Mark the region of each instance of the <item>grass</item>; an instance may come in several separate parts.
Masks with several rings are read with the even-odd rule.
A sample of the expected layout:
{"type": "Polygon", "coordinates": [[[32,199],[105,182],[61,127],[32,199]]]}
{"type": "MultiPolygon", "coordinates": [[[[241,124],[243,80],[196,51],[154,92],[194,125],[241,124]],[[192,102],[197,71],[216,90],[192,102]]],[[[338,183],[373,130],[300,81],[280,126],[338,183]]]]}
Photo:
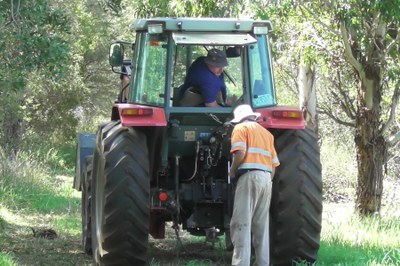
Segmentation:
{"type": "Polygon", "coordinates": [[[353,212],[353,208],[352,203],[338,204],[326,203],[325,206],[321,238],[321,246],[319,252],[319,259],[317,265],[399,265],[400,261],[400,222],[397,217],[392,216],[384,217],[377,216],[362,218],[353,212]]]}
{"type": "Polygon", "coordinates": [[[316,265],[400,265],[400,211],[400,198],[396,189],[400,184],[400,180],[394,179],[385,179],[381,215],[362,218],[355,213],[353,199],[355,192],[355,188],[357,169],[354,160],[355,155],[352,151],[344,149],[339,149],[330,142],[326,142],[321,148],[321,161],[323,165],[324,199],[325,197],[321,238],[321,244],[316,265]]]}
{"type": "MultiPolygon", "coordinates": [[[[50,152],[48,157],[51,163],[39,162],[29,156],[21,155],[11,159],[0,153],[0,265],[10,266],[19,265],[91,265],[91,257],[82,254],[81,239],[80,193],[72,189],[72,169],[63,170],[61,165],[72,165],[64,159],[69,156],[63,156],[61,161],[57,160],[59,153],[55,152],[50,152]],[[56,240],[37,239],[33,237],[30,227],[41,228],[52,228],[56,230],[59,236],[56,240]]],[[[324,206],[323,221],[319,257],[315,265],[354,265],[389,266],[400,265],[400,228],[399,213],[400,205],[397,197],[387,194],[386,199],[391,199],[390,204],[382,203],[385,208],[380,216],[361,218],[354,213],[352,200],[336,203],[325,201],[324,206]]],[[[191,236],[185,232],[181,232],[184,249],[178,252],[173,230],[164,240],[151,241],[149,252],[149,265],[185,265],[189,266],[230,265],[231,253],[225,251],[223,237],[214,245],[204,242],[204,238],[191,236]]],[[[330,177],[338,178],[341,174],[336,175],[331,171],[335,168],[331,168],[330,177]]],[[[343,194],[347,194],[347,188],[342,189],[343,194]]],[[[335,162],[329,162],[333,167],[335,162]]],[[[328,152],[329,156],[336,156],[328,152]]],[[[395,184],[390,187],[399,187],[395,184]]]]}
{"type": "Polygon", "coordinates": [[[64,172],[59,163],[56,168],[57,157],[53,151],[51,156],[44,155],[42,161],[36,160],[29,156],[20,154],[13,158],[6,157],[0,152],[0,265],[4,266],[23,265],[91,265],[91,258],[82,253],[81,240],[80,193],[72,189],[72,176],[59,175],[55,173],[70,172],[67,168],[64,172]],[[35,238],[31,227],[36,230],[45,229],[52,229],[56,231],[58,236],[55,240],[51,240],[40,238],[35,238]],[[51,160],[50,164],[46,162],[46,158],[51,160]]]}
{"type": "Polygon", "coordinates": [[[18,265],[14,259],[13,256],[12,256],[8,253],[2,253],[1,251],[0,256],[0,265],[15,266],[17,266],[18,265]]]}

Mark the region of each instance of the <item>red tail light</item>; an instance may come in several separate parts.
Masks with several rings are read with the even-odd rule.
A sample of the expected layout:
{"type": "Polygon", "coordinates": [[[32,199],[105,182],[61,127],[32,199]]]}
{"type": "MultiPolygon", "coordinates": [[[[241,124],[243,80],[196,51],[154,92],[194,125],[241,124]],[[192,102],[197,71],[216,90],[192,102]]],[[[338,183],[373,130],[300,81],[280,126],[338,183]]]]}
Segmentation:
{"type": "Polygon", "coordinates": [[[149,116],[153,115],[153,109],[149,108],[125,108],[127,109],[122,109],[121,114],[123,116],[149,116]]]}
{"type": "Polygon", "coordinates": [[[161,192],[159,195],[159,200],[163,202],[167,200],[168,198],[168,194],[164,192],[161,192]]]}
{"type": "Polygon", "coordinates": [[[277,111],[273,111],[272,114],[275,118],[295,118],[293,119],[301,118],[303,115],[301,111],[284,111],[281,110],[277,111]]]}

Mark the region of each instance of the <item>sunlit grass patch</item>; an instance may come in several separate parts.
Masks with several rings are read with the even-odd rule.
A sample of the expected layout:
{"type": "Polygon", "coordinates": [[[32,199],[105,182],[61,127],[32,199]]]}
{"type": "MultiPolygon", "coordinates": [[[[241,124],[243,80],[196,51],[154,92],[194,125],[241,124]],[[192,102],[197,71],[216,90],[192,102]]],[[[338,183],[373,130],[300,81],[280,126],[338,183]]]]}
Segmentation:
{"type": "Polygon", "coordinates": [[[9,209],[7,207],[0,203],[0,212],[1,228],[5,228],[10,224],[22,224],[24,223],[24,219],[16,212],[9,209]]]}
{"type": "Polygon", "coordinates": [[[50,169],[37,162],[30,160],[24,160],[20,157],[10,158],[3,157],[0,152],[0,203],[0,213],[1,221],[4,226],[9,226],[14,231],[20,228],[28,229],[29,233],[31,225],[37,228],[52,228],[59,232],[75,235],[79,235],[81,231],[80,212],[80,201],[81,193],[72,188],[72,176],[52,176],[50,169]]]}
{"type": "Polygon", "coordinates": [[[399,265],[400,254],[398,249],[391,248],[387,249],[378,247],[359,247],[347,244],[332,241],[328,243],[322,241],[319,253],[319,259],[317,264],[315,264],[319,266],[324,265],[381,265],[392,266],[399,265]]]}
{"type": "Polygon", "coordinates": [[[11,254],[2,252],[0,252],[0,265],[5,266],[16,266],[18,265],[14,259],[14,258],[11,254]]]}
{"type": "Polygon", "coordinates": [[[70,235],[79,236],[81,235],[82,229],[81,218],[80,213],[76,213],[74,214],[67,214],[58,216],[53,219],[53,221],[54,227],[59,228],[62,232],[66,232],[70,235]]]}
{"type": "Polygon", "coordinates": [[[351,204],[330,204],[334,209],[329,210],[330,206],[326,203],[324,208],[329,208],[324,213],[322,229],[322,240],[339,242],[352,245],[358,247],[373,247],[377,246],[385,248],[386,247],[400,247],[400,222],[396,217],[390,216],[382,216],[376,215],[369,217],[361,217],[356,214],[351,204]]]}
{"type": "Polygon", "coordinates": [[[3,205],[13,209],[36,211],[43,213],[50,212],[65,211],[64,208],[75,208],[79,206],[80,202],[80,198],[76,194],[72,187],[72,177],[63,177],[70,180],[64,180],[58,176],[52,176],[51,171],[48,167],[29,158],[29,156],[23,155],[10,158],[1,153],[0,154],[0,201],[3,205]]]}
{"type": "Polygon", "coordinates": [[[325,204],[321,240],[321,246],[318,255],[319,259],[317,265],[399,265],[400,259],[400,222],[395,216],[383,217],[379,216],[363,217],[358,216],[354,211],[352,204],[325,204]]]}

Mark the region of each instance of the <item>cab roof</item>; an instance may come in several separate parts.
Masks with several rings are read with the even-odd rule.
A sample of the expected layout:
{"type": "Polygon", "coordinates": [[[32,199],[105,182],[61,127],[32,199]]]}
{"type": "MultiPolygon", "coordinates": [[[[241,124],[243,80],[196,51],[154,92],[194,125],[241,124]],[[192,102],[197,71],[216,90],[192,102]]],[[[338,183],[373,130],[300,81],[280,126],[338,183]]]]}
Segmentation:
{"type": "Polygon", "coordinates": [[[149,25],[159,24],[163,25],[164,30],[169,31],[185,32],[190,31],[197,32],[249,32],[253,31],[254,26],[260,26],[267,27],[268,31],[272,31],[272,23],[268,20],[239,19],[229,18],[190,18],[184,17],[170,18],[166,18],[156,17],[158,18],[143,19],[139,19],[134,21],[132,26],[134,31],[146,31],[149,25]]]}

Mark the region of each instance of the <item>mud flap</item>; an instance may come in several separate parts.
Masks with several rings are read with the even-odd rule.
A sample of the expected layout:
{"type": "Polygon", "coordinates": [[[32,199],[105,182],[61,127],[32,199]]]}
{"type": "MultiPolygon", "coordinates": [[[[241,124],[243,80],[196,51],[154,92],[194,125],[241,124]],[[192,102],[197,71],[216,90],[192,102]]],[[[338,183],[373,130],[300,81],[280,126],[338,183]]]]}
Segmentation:
{"type": "Polygon", "coordinates": [[[74,175],[74,177],[73,188],[79,191],[81,191],[81,185],[82,180],[81,179],[83,168],[85,161],[85,157],[93,155],[93,151],[95,144],[96,134],[83,133],[78,135],[78,140],[76,152],[75,177],[74,175]]]}

